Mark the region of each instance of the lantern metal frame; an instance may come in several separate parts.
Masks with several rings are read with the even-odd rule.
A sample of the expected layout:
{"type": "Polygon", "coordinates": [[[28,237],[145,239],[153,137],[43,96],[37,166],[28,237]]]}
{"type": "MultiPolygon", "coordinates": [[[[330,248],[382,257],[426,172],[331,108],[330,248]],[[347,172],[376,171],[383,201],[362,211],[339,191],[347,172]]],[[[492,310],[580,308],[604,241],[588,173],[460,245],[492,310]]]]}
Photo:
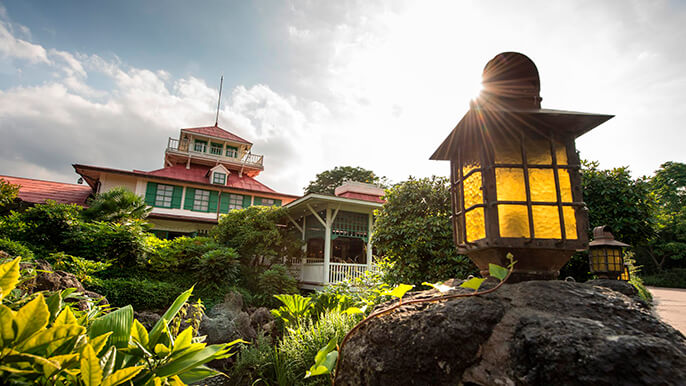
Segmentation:
{"type": "Polygon", "coordinates": [[[589,244],[589,262],[590,272],[604,278],[620,279],[626,271],[630,280],[630,275],[628,272],[628,267],[624,260],[623,252],[623,248],[631,246],[615,239],[610,227],[604,225],[593,228],[593,239],[589,244]],[[618,251],[617,256],[610,256],[609,251],[618,251]],[[618,257],[620,262],[610,261],[610,257],[618,257]],[[597,254],[597,252],[602,252],[602,254],[597,254]],[[601,266],[601,269],[596,268],[601,266]],[[599,262],[598,258],[601,258],[599,262]]]}
{"type": "Polygon", "coordinates": [[[527,56],[507,51],[496,56],[485,67],[483,77],[484,88],[479,97],[470,103],[470,109],[431,157],[435,160],[450,160],[453,235],[458,251],[467,255],[480,269],[483,274],[487,274],[489,263],[507,265],[507,254],[512,253],[518,262],[512,275],[513,280],[548,279],[557,277],[559,270],[575,251],[585,250],[588,244],[588,219],[581,189],[580,163],[574,143],[575,138],[603,123],[614,116],[557,110],[541,109],[540,82],[536,66],[527,56]],[[528,237],[502,237],[499,211],[505,209],[504,205],[518,205],[519,209],[526,207],[528,237]],[[526,200],[518,201],[498,200],[497,172],[499,168],[521,171],[526,200]],[[534,209],[538,206],[556,206],[560,238],[537,237],[534,209]],[[555,201],[532,200],[531,173],[533,169],[553,170],[555,201]],[[482,201],[465,208],[465,181],[475,173],[480,173],[482,201]],[[476,208],[483,208],[483,237],[476,239],[470,238],[467,232],[467,213],[476,208]],[[527,157],[528,141],[539,143],[547,141],[550,157],[550,164],[533,163],[527,157]],[[501,145],[513,149],[512,143],[517,141],[522,163],[496,163],[496,153],[501,145]],[[576,235],[567,234],[569,224],[565,223],[565,208],[572,208],[576,235]],[[560,177],[562,170],[567,171],[570,181],[564,193],[572,196],[563,201],[560,177]],[[557,161],[558,149],[566,151],[566,165],[557,161]],[[479,165],[467,171],[463,168],[471,162],[479,165]]]}

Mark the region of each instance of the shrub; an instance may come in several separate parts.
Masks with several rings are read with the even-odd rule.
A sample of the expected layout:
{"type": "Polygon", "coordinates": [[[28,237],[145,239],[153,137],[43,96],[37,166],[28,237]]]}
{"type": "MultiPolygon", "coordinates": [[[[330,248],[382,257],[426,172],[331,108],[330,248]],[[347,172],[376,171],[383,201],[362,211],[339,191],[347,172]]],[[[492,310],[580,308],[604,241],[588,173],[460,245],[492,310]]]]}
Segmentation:
{"type": "Polygon", "coordinates": [[[5,238],[0,238],[0,251],[3,251],[13,257],[22,257],[22,260],[27,261],[32,260],[34,256],[33,252],[21,242],[13,241],[9,239],[5,238]]]}
{"type": "Polygon", "coordinates": [[[146,261],[143,262],[147,268],[154,271],[163,272],[175,271],[177,272],[190,270],[197,264],[203,254],[222,247],[222,245],[207,237],[179,237],[173,240],[169,241],[160,240],[153,236],[149,236],[146,240],[150,252],[146,261]]]}
{"type": "Polygon", "coordinates": [[[114,278],[112,279],[105,279],[89,288],[100,294],[104,295],[111,304],[115,306],[121,306],[130,305],[139,310],[156,310],[165,308],[182,292],[181,287],[173,283],[151,279],[125,278],[114,278]]]}
{"type": "Polygon", "coordinates": [[[239,258],[237,252],[232,248],[227,248],[223,247],[217,249],[211,250],[203,254],[194,265],[194,275],[200,283],[213,285],[215,287],[221,284],[235,284],[238,278],[239,272],[239,258]]]}
{"type": "Polygon", "coordinates": [[[297,280],[293,277],[285,266],[280,264],[276,264],[260,274],[258,280],[260,292],[269,296],[279,294],[291,294],[298,293],[297,280]]]}
{"type": "Polygon", "coordinates": [[[63,252],[57,252],[49,255],[46,259],[52,266],[54,269],[61,270],[74,274],[83,285],[96,285],[101,281],[91,275],[103,271],[112,264],[103,262],[90,261],[77,256],[68,255],[63,252]]]}
{"type": "Polygon", "coordinates": [[[663,272],[643,277],[643,280],[646,285],[659,287],[682,288],[686,288],[686,268],[674,268],[672,269],[663,271],[663,272]]]}
{"type": "Polygon", "coordinates": [[[108,261],[121,266],[132,266],[136,264],[139,257],[144,256],[149,252],[146,242],[148,236],[147,232],[148,224],[139,220],[121,224],[105,222],[81,223],[69,230],[65,236],[62,252],[86,258],[91,260],[108,261]]]}
{"type": "Polygon", "coordinates": [[[151,209],[146,204],[143,198],[124,187],[118,186],[104,193],[99,193],[92,199],[88,202],[89,207],[82,212],[83,217],[88,221],[105,221],[120,222],[128,220],[136,219],[140,220],[146,218],[151,209]]]}

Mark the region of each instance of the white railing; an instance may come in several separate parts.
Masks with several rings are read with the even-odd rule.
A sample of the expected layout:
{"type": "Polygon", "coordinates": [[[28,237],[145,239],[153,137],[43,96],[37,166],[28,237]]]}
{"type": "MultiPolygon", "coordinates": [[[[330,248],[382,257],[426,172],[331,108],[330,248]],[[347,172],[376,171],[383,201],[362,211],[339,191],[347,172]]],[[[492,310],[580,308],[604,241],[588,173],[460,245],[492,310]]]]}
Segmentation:
{"type": "Polygon", "coordinates": [[[178,153],[198,155],[231,162],[237,164],[253,167],[263,168],[263,155],[248,153],[244,155],[241,159],[237,159],[238,153],[232,150],[223,155],[221,149],[198,143],[191,144],[186,141],[180,144],[178,139],[169,137],[167,151],[170,151],[178,153]],[[199,148],[196,150],[196,145],[199,148]]]}
{"type": "Polygon", "coordinates": [[[334,283],[349,279],[349,280],[364,276],[365,271],[369,270],[367,264],[358,264],[336,263],[329,263],[329,283],[334,283]]]}

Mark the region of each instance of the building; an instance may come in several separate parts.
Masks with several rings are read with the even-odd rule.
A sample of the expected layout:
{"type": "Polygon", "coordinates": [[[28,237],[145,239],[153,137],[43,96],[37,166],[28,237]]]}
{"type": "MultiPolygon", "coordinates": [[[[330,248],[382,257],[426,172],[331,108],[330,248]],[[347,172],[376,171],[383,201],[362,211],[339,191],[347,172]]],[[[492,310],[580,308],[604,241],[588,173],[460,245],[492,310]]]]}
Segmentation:
{"type": "Polygon", "coordinates": [[[27,178],[7,176],[0,175],[0,178],[11,184],[20,186],[18,197],[19,201],[24,205],[29,205],[42,204],[49,200],[64,204],[75,204],[84,206],[89,198],[92,194],[92,189],[88,186],[27,178]]]}
{"type": "Polygon", "coordinates": [[[263,171],[263,155],[252,154],[252,143],[215,125],[215,126],[180,129],[179,138],[169,138],[165,152],[163,168],[151,171],[113,169],[105,167],[77,164],[72,166],[88,185],[93,193],[103,193],[121,185],[145,198],[146,203],[153,208],[147,220],[153,225],[152,231],[160,237],[204,234],[218,222],[219,216],[232,210],[257,205],[271,205],[280,206],[295,200],[298,196],[279,193],[254,179],[263,171]]]}
{"type": "Polygon", "coordinates": [[[291,222],[301,234],[306,248],[306,256],[299,265],[299,278],[301,287],[308,289],[319,289],[328,284],[362,276],[367,271],[372,269],[372,250],[373,212],[382,207],[384,190],[374,185],[356,182],[349,182],[335,189],[335,196],[331,196],[311,193],[287,204],[291,222]]]}

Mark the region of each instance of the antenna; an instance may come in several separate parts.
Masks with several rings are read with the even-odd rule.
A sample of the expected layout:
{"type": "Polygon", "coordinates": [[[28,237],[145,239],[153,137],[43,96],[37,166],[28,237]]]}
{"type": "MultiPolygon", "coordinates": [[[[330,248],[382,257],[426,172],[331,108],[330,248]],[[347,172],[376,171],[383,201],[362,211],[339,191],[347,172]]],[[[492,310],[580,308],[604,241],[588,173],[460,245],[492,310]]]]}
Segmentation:
{"type": "Polygon", "coordinates": [[[218,125],[218,120],[220,108],[221,98],[222,91],[223,85],[223,75],[222,75],[220,80],[220,84],[217,109],[215,124],[215,127],[219,126],[218,125]]]}

